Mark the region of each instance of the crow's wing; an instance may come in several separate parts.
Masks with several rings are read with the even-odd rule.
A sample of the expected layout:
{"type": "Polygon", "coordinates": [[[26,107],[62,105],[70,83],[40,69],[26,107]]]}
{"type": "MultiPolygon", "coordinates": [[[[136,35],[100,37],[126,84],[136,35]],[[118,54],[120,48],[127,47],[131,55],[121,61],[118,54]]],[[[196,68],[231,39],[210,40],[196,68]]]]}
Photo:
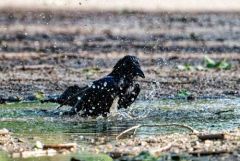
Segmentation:
{"type": "Polygon", "coordinates": [[[80,87],[76,85],[72,86],[70,86],[58,97],[50,97],[42,101],[44,104],[44,102],[48,102],[59,103],[61,105],[65,105],[74,106],[77,102],[77,98],[82,95],[85,91],[86,89],[87,91],[88,86],[82,87],[80,87]]]}
{"type": "Polygon", "coordinates": [[[135,84],[134,86],[130,87],[128,91],[127,90],[125,94],[120,96],[120,98],[118,102],[118,109],[122,108],[126,108],[130,106],[136,99],[139,94],[141,89],[140,88],[139,84],[135,84]]]}
{"type": "Polygon", "coordinates": [[[63,92],[58,99],[58,103],[64,105],[68,105],[73,107],[77,102],[78,101],[78,97],[79,97],[84,94],[87,89],[89,88],[88,86],[82,87],[80,87],[76,85],[68,87],[68,88],[63,92]]]}
{"type": "Polygon", "coordinates": [[[101,79],[93,82],[92,85],[85,90],[83,95],[79,96],[79,97],[75,106],[70,110],[70,114],[79,113],[77,112],[82,111],[83,115],[94,116],[100,115],[103,114],[108,113],[111,106],[115,97],[120,93],[119,88],[119,79],[112,77],[105,77],[101,79]]]}

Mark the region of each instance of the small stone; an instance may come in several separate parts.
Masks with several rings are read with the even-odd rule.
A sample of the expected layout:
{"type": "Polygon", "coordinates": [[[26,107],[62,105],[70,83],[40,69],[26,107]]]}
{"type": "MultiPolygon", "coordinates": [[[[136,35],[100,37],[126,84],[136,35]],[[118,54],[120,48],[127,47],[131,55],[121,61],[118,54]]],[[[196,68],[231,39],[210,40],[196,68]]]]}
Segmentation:
{"type": "Polygon", "coordinates": [[[35,148],[39,149],[43,149],[43,145],[40,141],[36,141],[35,146],[35,148]]]}

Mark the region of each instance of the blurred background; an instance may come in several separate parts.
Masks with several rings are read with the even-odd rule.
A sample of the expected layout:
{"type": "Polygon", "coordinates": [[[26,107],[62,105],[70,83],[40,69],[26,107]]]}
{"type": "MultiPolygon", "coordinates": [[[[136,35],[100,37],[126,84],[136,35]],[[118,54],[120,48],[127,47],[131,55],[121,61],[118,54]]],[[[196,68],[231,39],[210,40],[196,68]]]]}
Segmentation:
{"type": "Polygon", "coordinates": [[[109,73],[118,59],[129,54],[139,57],[148,79],[142,85],[145,90],[140,98],[145,99],[167,97],[174,97],[180,92],[190,93],[195,96],[213,96],[219,97],[233,95],[239,96],[240,90],[239,84],[240,80],[239,64],[240,60],[240,9],[240,0],[135,0],[58,0],[1,0],[0,5],[0,91],[3,95],[28,95],[40,91],[49,94],[61,93],[67,86],[75,84],[84,85],[109,73]]]}
{"type": "Polygon", "coordinates": [[[144,0],[113,0],[115,1],[109,0],[100,0],[102,1],[96,0],[25,0],[24,2],[20,0],[8,0],[2,1],[0,3],[1,8],[18,8],[27,9],[25,8],[32,9],[49,9],[78,10],[87,10],[92,11],[96,10],[107,11],[111,10],[118,11],[124,10],[147,11],[153,11],[157,12],[162,11],[239,11],[240,7],[240,1],[238,0],[192,0],[151,0],[151,2],[144,0]]]}

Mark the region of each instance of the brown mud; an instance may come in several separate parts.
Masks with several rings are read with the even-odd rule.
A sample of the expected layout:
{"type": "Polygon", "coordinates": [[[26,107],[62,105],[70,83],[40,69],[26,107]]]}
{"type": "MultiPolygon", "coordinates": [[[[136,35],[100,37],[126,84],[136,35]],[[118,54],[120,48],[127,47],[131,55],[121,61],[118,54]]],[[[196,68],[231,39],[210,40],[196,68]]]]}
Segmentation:
{"type": "Polygon", "coordinates": [[[25,97],[39,91],[49,94],[58,94],[70,85],[77,84],[81,86],[88,84],[93,80],[101,77],[109,73],[111,69],[118,59],[127,54],[137,55],[141,60],[143,70],[145,71],[147,80],[154,83],[142,83],[143,88],[140,99],[172,97],[176,96],[178,92],[184,89],[188,91],[195,97],[223,97],[240,96],[240,48],[239,44],[240,38],[240,13],[154,13],[132,12],[125,11],[121,12],[103,12],[95,13],[89,12],[25,11],[13,11],[1,10],[0,15],[0,94],[4,96],[16,96],[25,97]],[[232,66],[230,70],[209,69],[199,70],[182,70],[176,69],[178,65],[190,64],[193,67],[204,64],[203,58],[207,55],[215,60],[219,60],[226,59],[232,66]]]}

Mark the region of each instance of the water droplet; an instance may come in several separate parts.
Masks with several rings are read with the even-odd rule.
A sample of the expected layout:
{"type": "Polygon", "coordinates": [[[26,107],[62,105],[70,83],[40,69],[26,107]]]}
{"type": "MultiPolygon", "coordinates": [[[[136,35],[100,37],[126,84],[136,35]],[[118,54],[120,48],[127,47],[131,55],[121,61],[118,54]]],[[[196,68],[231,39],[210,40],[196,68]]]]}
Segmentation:
{"type": "Polygon", "coordinates": [[[93,84],[88,84],[88,87],[91,87],[92,85],[93,84]]]}
{"type": "Polygon", "coordinates": [[[104,82],[104,87],[108,86],[107,85],[107,82],[104,82]]]}

